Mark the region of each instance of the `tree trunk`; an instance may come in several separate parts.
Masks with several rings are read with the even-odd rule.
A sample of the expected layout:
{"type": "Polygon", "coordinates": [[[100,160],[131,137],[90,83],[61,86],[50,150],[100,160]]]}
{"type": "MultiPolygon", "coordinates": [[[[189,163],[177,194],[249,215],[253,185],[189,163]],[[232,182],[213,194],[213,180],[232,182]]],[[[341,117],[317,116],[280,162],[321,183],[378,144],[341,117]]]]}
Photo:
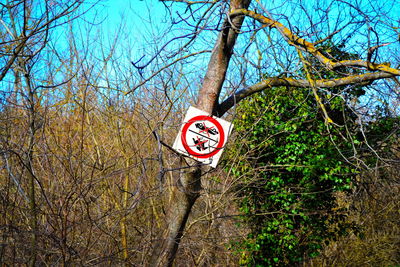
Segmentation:
{"type": "Polygon", "coordinates": [[[196,168],[196,169],[180,175],[177,186],[174,190],[170,208],[169,208],[167,221],[168,227],[165,234],[166,238],[163,241],[156,245],[150,261],[150,266],[171,266],[175,258],[181,237],[182,237],[185,226],[193,205],[199,196],[201,189],[201,168],[196,168]]]}
{"type": "MultiPolygon", "coordinates": [[[[176,188],[174,186],[173,196],[167,217],[168,228],[166,230],[166,239],[156,245],[150,260],[150,266],[172,266],[184,229],[192,208],[195,202],[200,195],[201,185],[202,167],[197,167],[188,172],[179,175],[176,188]]],[[[219,115],[215,113],[218,107],[218,100],[225,78],[230,59],[232,55],[234,46],[244,19],[242,15],[231,20],[225,19],[220,33],[213,50],[203,84],[198,96],[197,107],[198,108],[210,114],[219,115]]],[[[247,9],[251,0],[232,0],[230,4],[230,11],[241,8],[247,9]]]]}

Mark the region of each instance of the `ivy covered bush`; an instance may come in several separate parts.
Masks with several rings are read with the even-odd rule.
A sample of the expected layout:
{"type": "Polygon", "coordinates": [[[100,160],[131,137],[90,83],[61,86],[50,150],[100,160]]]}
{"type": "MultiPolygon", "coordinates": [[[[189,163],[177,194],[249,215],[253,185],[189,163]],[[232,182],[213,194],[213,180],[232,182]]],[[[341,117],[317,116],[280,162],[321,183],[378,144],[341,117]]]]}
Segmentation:
{"type": "MultiPolygon", "coordinates": [[[[240,104],[237,111],[239,118],[234,122],[238,141],[227,154],[228,167],[240,180],[240,185],[235,189],[239,197],[239,204],[243,222],[251,230],[246,239],[234,245],[241,256],[240,264],[250,266],[293,266],[317,255],[322,245],[344,233],[349,226],[345,223],[346,205],[338,205],[337,196],[339,192],[344,193],[351,191],[353,177],[358,173],[356,169],[344,159],[353,153],[353,146],[357,144],[357,138],[349,134],[349,128],[326,125],[310,89],[304,88],[273,88],[255,95],[240,104]]],[[[344,124],[353,120],[348,110],[346,110],[342,98],[330,98],[326,94],[324,98],[330,100],[326,107],[333,122],[344,124]]]]}

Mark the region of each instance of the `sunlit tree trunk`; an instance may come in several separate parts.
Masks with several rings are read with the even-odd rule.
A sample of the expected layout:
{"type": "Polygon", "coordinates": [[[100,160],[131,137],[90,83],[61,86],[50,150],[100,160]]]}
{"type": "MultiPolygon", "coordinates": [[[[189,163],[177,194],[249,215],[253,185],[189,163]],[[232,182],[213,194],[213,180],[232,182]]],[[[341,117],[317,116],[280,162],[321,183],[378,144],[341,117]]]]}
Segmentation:
{"type": "MultiPolygon", "coordinates": [[[[179,175],[176,182],[178,186],[174,187],[173,195],[168,214],[168,223],[166,239],[155,248],[150,262],[150,266],[172,266],[184,229],[192,208],[200,194],[201,188],[201,178],[204,167],[197,167],[192,170],[179,175]]],[[[197,107],[198,108],[210,114],[215,114],[221,89],[224,82],[230,59],[232,55],[234,46],[245,16],[239,16],[231,20],[225,19],[220,33],[213,50],[203,84],[198,94],[197,107]]],[[[230,10],[233,10],[242,8],[247,9],[251,0],[233,0],[230,4],[230,10]]]]}

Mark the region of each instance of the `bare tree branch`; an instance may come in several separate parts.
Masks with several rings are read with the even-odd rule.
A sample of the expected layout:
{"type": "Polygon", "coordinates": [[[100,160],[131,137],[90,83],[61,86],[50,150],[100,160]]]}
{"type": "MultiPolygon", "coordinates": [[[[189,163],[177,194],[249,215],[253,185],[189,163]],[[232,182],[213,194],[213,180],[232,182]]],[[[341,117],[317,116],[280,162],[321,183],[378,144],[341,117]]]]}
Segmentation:
{"type": "MultiPolygon", "coordinates": [[[[272,77],[264,80],[245,89],[239,91],[222,102],[219,106],[217,112],[218,115],[221,116],[227,112],[231,108],[239,102],[245,98],[255,93],[272,87],[279,86],[302,87],[312,87],[308,80],[304,79],[296,80],[298,79],[288,78],[272,77]]],[[[340,86],[356,84],[362,84],[366,85],[376,80],[390,78],[394,76],[393,74],[384,72],[372,72],[374,73],[369,73],[328,80],[314,80],[316,88],[332,88],[340,86]]]]}
{"type": "Polygon", "coordinates": [[[381,64],[372,63],[367,61],[361,60],[345,60],[336,62],[328,58],[324,55],[316,48],[314,44],[304,39],[299,37],[281,23],[265,16],[255,13],[255,12],[243,9],[237,9],[230,13],[231,18],[238,16],[245,15],[250,17],[262,23],[267,27],[276,28],[283,36],[287,40],[288,44],[293,46],[303,51],[307,52],[311,54],[319,60],[319,62],[329,69],[332,70],[339,67],[362,67],[372,71],[382,71],[396,75],[400,75],[400,69],[391,68],[390,65],[385,63],[381,64]]]}

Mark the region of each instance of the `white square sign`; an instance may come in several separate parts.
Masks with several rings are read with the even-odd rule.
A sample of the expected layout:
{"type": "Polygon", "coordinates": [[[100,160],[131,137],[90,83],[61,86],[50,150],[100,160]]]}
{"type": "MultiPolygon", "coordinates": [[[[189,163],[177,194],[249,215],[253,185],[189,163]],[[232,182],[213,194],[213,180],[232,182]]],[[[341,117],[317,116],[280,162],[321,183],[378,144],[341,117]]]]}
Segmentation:
{"type": "Polygon", "coordinates": [[[180,153],[189,156],[194,159],[209,165],[215,168],[221,156],[229,135],[233,128],[233,124],[222,119],[209,115],[205,112],[191,106],[188,110],[181,128],[177,136],[173,145],[173,148],[180,153]]]}

